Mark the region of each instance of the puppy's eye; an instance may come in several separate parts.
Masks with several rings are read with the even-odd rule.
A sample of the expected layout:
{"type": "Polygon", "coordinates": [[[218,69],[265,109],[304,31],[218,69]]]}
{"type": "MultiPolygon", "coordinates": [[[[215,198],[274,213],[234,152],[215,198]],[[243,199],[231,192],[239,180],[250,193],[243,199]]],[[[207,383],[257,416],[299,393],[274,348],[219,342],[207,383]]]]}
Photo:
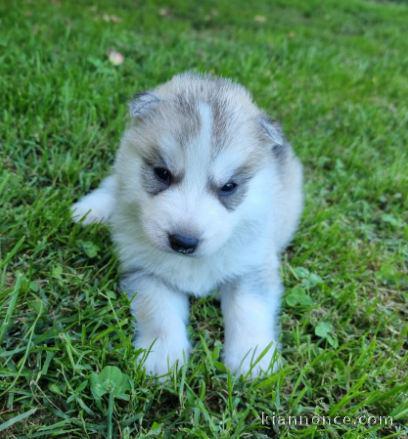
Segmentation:
{"type": "Polygon", "coordinates": [[[220,194],[223,195],[229,195],[233,193],[237,187],[238,186],[235,182],[231,181],[232,182],[229,182],[220,188],[220,194]]]}
{"type": "Polygon", "coordinates": [[[172,184],[171,183],[172,176],[171,172],[167,169],[162,167],[154,167],[153,170],[156,177],[162,182],[168,185],[172,184]]]}

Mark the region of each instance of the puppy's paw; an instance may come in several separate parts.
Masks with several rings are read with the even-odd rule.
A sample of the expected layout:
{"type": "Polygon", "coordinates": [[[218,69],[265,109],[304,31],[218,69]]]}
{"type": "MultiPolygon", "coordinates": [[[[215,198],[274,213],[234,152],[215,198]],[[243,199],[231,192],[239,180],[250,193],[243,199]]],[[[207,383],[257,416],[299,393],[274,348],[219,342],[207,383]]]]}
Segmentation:
{"type": "Polygon", "coordinates": [[[71,208],[71,215],[74,222],[78,223],[80,222],[85,225],[94,223],[98,223],[103,222],[103,217],[102,212],[98,212],[98,211],[89,207],[88,203],[84,202],[81,200],[78,202],[73,204],[71,208]]]}
{"type": "Polygon", "coordinates": [[[190,346],[187,339],[173,339],[165,337],[161,337],[154,340],[137,339],[135,343],[135,347],[145,349],[147,356],[143,364],[148,374],[152,375],[161,376],[166,374],[174,368],[175,366],[180,367],[187,362],[190,350],[190,346]]]}
{"type": "Polygon", "coordinates": [[[112,200],[110,196],[99,191],[94,191],[82,198],[71,206],[71,215],[74,222],[80,222],[85,225],[95,223],[106,223],[111,215],[111,210],[112,200]]]}
{"type": "Polygon", "coordinates": [[[224,360],[226,366],[230,368],[235,375],[247,375],[252,378],[255,378],[266,373],[274,373],[279,369],[281,364],[278,344],[274,342],[266,342],[263,340],[234,340],[234,342],[225,347],[224,360]]]}

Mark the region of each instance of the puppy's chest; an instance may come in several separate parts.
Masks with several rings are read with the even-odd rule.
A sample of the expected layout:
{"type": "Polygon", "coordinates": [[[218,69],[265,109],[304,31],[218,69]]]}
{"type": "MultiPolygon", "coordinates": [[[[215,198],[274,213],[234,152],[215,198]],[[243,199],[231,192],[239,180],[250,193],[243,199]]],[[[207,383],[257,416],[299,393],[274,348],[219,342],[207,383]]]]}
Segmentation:
{"type": "Polygon", "coordinates": [[[135,267],[139,270],[156,276],[169,285],[183,292],[197,296],[205,296],[224,283],[245,275],[265,264],[274,253],[272,248],[270,239],[265,239],[269,235],[263,236],[259,234],[247,239],[237,239],[233,241],[229,245],[209,256],[203,257],[195,257],[176,255],[159,251],[137,240],[131,239],[126,235],[116,235],[120,251],[120,257],[124,271],[132,271],[135,267]]]}
{"type": "Polygon", "coordinates": [[[197,296],[204,296],[210,294],[215,288],[223,283],[233,279],[248,272],[251,266],[251,261],[243,255],[242,257],[230,257],[225,255],[206,260],[192,259],[176,263],[169,261],[160,265],[155,268],[156,274],[161,277],[167,282],[182,291],[197,296]]]}
{"type": "Polygon", "coordinates": [[[267,256],[265,247],[254,242],[253,244],[246,247],[226,249],[210,257],[202,258],[177,257],[173,259],[170,254],[169,257],[162,260],[160,264],[148,264],[151,271],[168,283],[181,291],[197,296],[204,296],[209,294],[215,289],[224,283],[237,278],[250,272],[264,263],[267,256]]]}

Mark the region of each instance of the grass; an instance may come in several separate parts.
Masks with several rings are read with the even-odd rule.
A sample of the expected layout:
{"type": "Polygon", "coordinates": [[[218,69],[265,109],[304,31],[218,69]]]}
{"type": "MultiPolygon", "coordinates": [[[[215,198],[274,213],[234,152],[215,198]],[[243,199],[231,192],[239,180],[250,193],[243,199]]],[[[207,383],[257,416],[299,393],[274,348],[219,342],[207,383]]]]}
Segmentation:
{"type": "Polygon", "coordinates": [[[56,1],[1,2],[0,10],[0,170],[0,306],[0,438],[34,437],[99,438],[112,429],[114,437],[264,437],[278,434],[282,437],[403,437],[407,435],[407,292],[408,94],[408,41],[406,34],[408,7],[405,2],[364,0],[324,1],[204,1],[173,0],[165,2],[119,1],[80,2],[56,1]],[[218,302],[212,299],[193,300],[190,329],[194,347],[190,364],[164,384],[146,376],[138,362],[143,354],[132,349],[132,324],[128,301],[118,288],[118,266],[106,228],[99,226],[84,228],[70,223],[69,204],[98,183],[109,170],[126,118],[126,99],[188,68],[228,76],[248,86],[258,103],[281,122],[305,166],[307,202],[300,230],[284,257],[282,271],[286,288],[281,321],[284,365],[279,373],[250,382],[230,377],[220,362],[222,327],[218,302]],[[392,416],[392,423],[367,425],[367,418],[358,424],[291,426],[262,425],[262,415],[345,416],[392,416]],[[106,56],[111,48],[124,54],[125,63],[114,67],[106,56]],[[106,376],[114,376],[109,387],[106,376]]]}

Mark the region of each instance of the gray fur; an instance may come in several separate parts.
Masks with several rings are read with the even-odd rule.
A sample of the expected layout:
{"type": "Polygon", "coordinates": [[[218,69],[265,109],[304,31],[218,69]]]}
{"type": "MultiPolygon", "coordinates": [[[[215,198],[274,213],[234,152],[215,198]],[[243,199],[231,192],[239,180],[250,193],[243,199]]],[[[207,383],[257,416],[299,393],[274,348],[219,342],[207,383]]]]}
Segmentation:
{"type": "MultiPolygon", "coordinates": [[[[142,184],[145,191],[151,195],[156,195],[165,190],[169,187],[166,183],[162,181],[155,175],[154,168],[157,167],[162,167],[167,169],[166,163],[159,161],[153,164],[145,163],[142,165],[141,172],[142,184]]],[[[172,174],[171,181],[172,185],[179,183],[182,179],[183,175],[172,174]]]]}
{"type": "Polygon", "coordinates": [[[141,153],[143,159],[147,165],[151,167],[155,166],[166,167],[166,164],[163,158],[163,156],[158,145],[151,145],[151,147],[150,148],[146,150],[142,150],[141,153]]]}
{"type": "Polygon", "coordinates": [[[288,143],[285,139],[280,125],[265,115],[262,115],[259,119],[260,126],[264,135],[266,135],[270,142],[271,142],[272,152],[276,158],[280,161],[284,159],[287,153],[290,148],[288,143]]]}
{"type": "Polygon", "coordinates": [[[161,181],[156,177],[152,166],[149,166],[147,163],[142,166],[141,170],[141,174],[142,184],[144,189],[148,194],[152,195],[156,195],[168,188],[167,184],[161,181]]]}
{"type": "Polygon", "coordinates": [[[213,113],[212,151],[212,156],[216,157],[221,150],[232,140],[229,130],[231,126],[231,122],[233,121],[233,113],[228,107],[226,99],[221,95],[217,95],[215,94],[212,98],[211,102],[211,106],[213,113]]]}
{"type": "Polygon", "coordinates": [[[178,94],[170,104],[174,105],[174,112],[179,114],[181,118],[181,127],[176,131],[175,136],[182,148],[186,148],[191,141],[199,133],[201,126],[201,121],[195,100],[181,94],[178,94]]]}
{"type": "Polygon", "coordinates": [[[136,118],[141,117],[147,113],[151,109],[153,105],[159,103],[159,98],[150,92],[142,92],[137,94],[133,97],[129,103],[129,110],[131,118],[136,118]]]}
{"type": "MultiPolygon", "coordinates": [[[[140,94],[131,102],[132,114],[140,119],[145,131],[154,133],[162,129],[168,129],[181,149],[189,147],[194,139],[200,133],[201,123],[199,107],[202,102],[209,104],[212,113],[211,156],[213,160],[224,150],[240,140],[240,130],[246,127],[252,131],[255,139],[260,143],[252,145],[254,152],[251,157],[253,162],[262,161],[265,153],[272,152],[278,163],[282,164],[290,147],[284,138],[280,126],[269,118],[255,106],[249,93],[241,86],[229,80],[205,75],[186,73],[159,87],[153,91],[140,94]],[[173,118],[170,123],[169,117],[173,118]]],[[[159,193],[168,187],[156,179],[151,168],[157,166],[169,168],[172,174],[178,174],[177,183],[183,178],[179,169],[177,173],[165,161],[160,151],[159,139],[150,141],[151,146],[140,152],[148,166],[144,165],[142,169],[143,186],[148,193],[154,195],[159,193]]],[[[210,184],[211,189],[217,196],[222,204],[229,210],[235,209],[243,200],[246,192],[244,188],[245,184],[237,189],[234,194],[219,197],[217,188],[210,184]]]]}
{"type": "Polygon", "coordinates": [[[224,195],[220,192],[220,187],[210,180],[209,185],[210,189],[214,192],[218,199],[221,203],[227,210],[232,211],[236,209],[244,199],[247,191],[247,187],[249,182],[256,172],[256,168],[253,163],[249,163],[239,168],[229,181],[236,182],[237,186],[233,193],[224,195]]]}

